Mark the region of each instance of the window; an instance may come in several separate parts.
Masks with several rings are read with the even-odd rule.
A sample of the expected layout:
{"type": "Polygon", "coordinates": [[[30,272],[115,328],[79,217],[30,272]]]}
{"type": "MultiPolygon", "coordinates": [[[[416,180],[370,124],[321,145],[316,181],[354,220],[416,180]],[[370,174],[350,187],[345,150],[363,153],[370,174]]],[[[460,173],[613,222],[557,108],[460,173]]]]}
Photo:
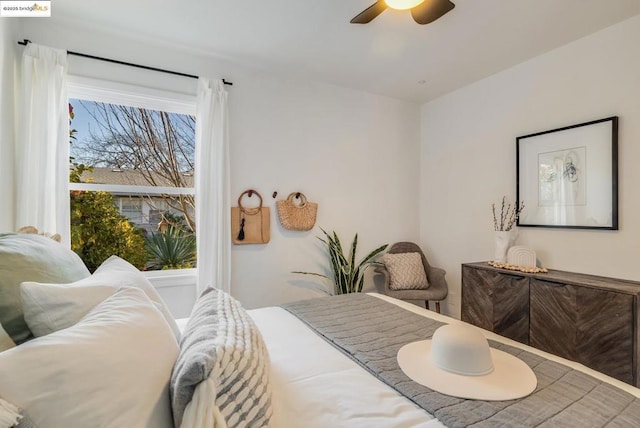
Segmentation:
{"type": "Polygon", "coordinates": [[[130,222],[139,226],[145,224],[149,223],[143,216],[142,206],[143,200],[139,197],[131,195],[126,195],[115,198],[116,204],[119,208],[120,213],[128,218],[130,222]]]}
{"type": "Polygon", "coordinates": [[[71,199],[71,244],[90,269],[94,270],[110,255],[117,254],[142,270],[179,269],[196,267],[194,170],[195,166],[195,100],[193,96],[161,93],[157,91],[76,78],[69,86],[71,161],[70,181],[71,199]]]}

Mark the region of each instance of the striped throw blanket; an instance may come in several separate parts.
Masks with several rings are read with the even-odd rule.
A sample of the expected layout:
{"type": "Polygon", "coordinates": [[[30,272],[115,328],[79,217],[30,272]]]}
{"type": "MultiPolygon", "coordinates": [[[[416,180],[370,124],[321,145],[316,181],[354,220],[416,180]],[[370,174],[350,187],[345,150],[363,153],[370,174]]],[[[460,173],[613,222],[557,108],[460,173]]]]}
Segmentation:
{"type": "Polygon", "coordinates": [[[238,301],[225,292],[211,288],[204,291],[197,301],[180,342],[180,352],[174,368],[170,385],[175,427],[195,428],[240,427],[268,427],[272,411],[269,378],[269,358],[263,339],[253,321],[238,301]]]}

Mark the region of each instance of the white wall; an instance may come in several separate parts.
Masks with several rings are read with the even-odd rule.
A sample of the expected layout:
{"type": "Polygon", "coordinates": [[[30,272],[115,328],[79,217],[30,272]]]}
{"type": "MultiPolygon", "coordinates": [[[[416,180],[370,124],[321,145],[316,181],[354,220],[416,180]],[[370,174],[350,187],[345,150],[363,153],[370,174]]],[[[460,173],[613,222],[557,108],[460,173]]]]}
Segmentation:
{"type": "MultiPolygon", "coordinates": [[[[318,226],[337,231],[349,245],[354,233],[359,232],[360,255],[381,244],[404,240],[417,240],[419,231],[418,202],[420,109],[418,105],[329,85],[288,80],[202,55],[123,38],[72,25],[56,26],[53,22],[25,22],[21,36],[51,46],[196,74],[227,78],[235,84],[230,89],[231,181],[233,200],[247,187],[258,190],[271,210],[271,242],[266,245],[239,246],[233,247],[232,292],[249,309],[317,295],[312,287],[320,282],[291,274],[293,270],[321,271],[328,262],[315,237],[320,233],[318,226]],[[319,203],[318,224],[311,232],[284,231],[277,222],[275,202],[271,195],[275,190],[281,199],[294,191],[302,191],[313,201],[319,203]]],[[[136,72],[124,66],[116,70],[97,62],[114,80],[136,72]]],[[[144,72],[145,84],[152,85],[158,77],[152,72],[144,72]]]]}
{"type": "Polygon", "coordinates": [[[421,119],[421,170],[420,212],[421,242],[435,264],[447,269],[451,295],[447,305],[448,313],[459,315],[461,263],[491,259],[493,255],[493,227],[490,206],[504,195],[515,200],[516,160],[515,137],[615,115],[619,116],[619,231],[599,231],[533,228],[519,228],[518,244],[535,249],[542,264],[550,268],[636,280],[640,280],[640,198],[637,188],[640,183],[640,169],[637,165],[640,158],[640,106],[640,15],[437,99],[422,106],[421,119]]]}
{"type": "Polygon", "coordinates": [[[0,231],[14,230],[13,203],[14,198],[13,171],[14,151],[13,147],[14,135],[14,106],[13,102],[14,80],[14,66],[17,43],[16,32],[15,28],[18,22],[16,18],[1,18],[0,23],[0,202],[0,231]]]}
{"type": "MultiPolygon", "coordinates": [[[[346,245],[350,245],[353,235],[358,231],[360,256],[381,244],[407,239],[418,240],[418,135],[419,107],[389,99],[325,85],[281,81],[269,78],[257,78],[242,82],[234,89],[231,115],[236,122],[232,127],[232,194],[237,195],[244,189],[252,187],[258,189],[271,209],[272,218],[277,215],[272,192],[278,190],[278,198],[284,198],[291,192],[300,190],[319,205],[317,224],[327,230],[336,230],[346,245]]],[[[291,270],[321,271],[326,264],[323,252],[314,236],[320,233],[317,227],[312,232],[293,232],[284,230],[274,218],[271,231],[271,242],[265,246],[239,246],[234,248],[233,271],[233,293],[251,305],[274,304],[283,300],[303,297],[307,292],[304,286],[310,285],[311,279],[290,274],[291,270]]]]}

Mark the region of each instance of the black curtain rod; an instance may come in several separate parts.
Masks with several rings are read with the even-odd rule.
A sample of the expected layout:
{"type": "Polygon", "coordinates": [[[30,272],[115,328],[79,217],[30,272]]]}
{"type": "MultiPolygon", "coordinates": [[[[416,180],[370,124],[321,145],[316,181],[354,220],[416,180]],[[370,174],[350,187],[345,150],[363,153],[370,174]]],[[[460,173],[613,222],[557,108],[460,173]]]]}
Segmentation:
{"type": "MultiPolygon", "coordinates": [[[[198,79],[198,76],[164,69],[148,66],[107,58],[76,52],[71,51],[67,51],[67,54],[86,58],[108,62],[142,69],[165,73],[179,76],[191,78],[198,79]]],[[[25,39],[22,41],[18,41],[17,44],[25,46],[32,41],[25,39]]],[[[232,86],[234,84],[222,78],[223,84],[232,86]]]]}

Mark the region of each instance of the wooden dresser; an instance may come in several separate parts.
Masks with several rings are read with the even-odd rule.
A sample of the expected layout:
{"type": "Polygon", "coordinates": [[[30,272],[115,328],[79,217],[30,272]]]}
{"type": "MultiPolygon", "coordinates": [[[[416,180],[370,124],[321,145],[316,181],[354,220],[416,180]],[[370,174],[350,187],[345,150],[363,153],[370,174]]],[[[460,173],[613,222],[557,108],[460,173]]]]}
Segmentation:
{"type": "Polygon", "coordinates": [[[638,311],[640,283],[617,279],[553,270],[546,273],[530,274],[491,267],[485,262],[462,264],[462,320],[534,347],[580,363],[630,384],[640,387],[640,373],[638,365],[638,352],[640,329],[638,311]]]}

